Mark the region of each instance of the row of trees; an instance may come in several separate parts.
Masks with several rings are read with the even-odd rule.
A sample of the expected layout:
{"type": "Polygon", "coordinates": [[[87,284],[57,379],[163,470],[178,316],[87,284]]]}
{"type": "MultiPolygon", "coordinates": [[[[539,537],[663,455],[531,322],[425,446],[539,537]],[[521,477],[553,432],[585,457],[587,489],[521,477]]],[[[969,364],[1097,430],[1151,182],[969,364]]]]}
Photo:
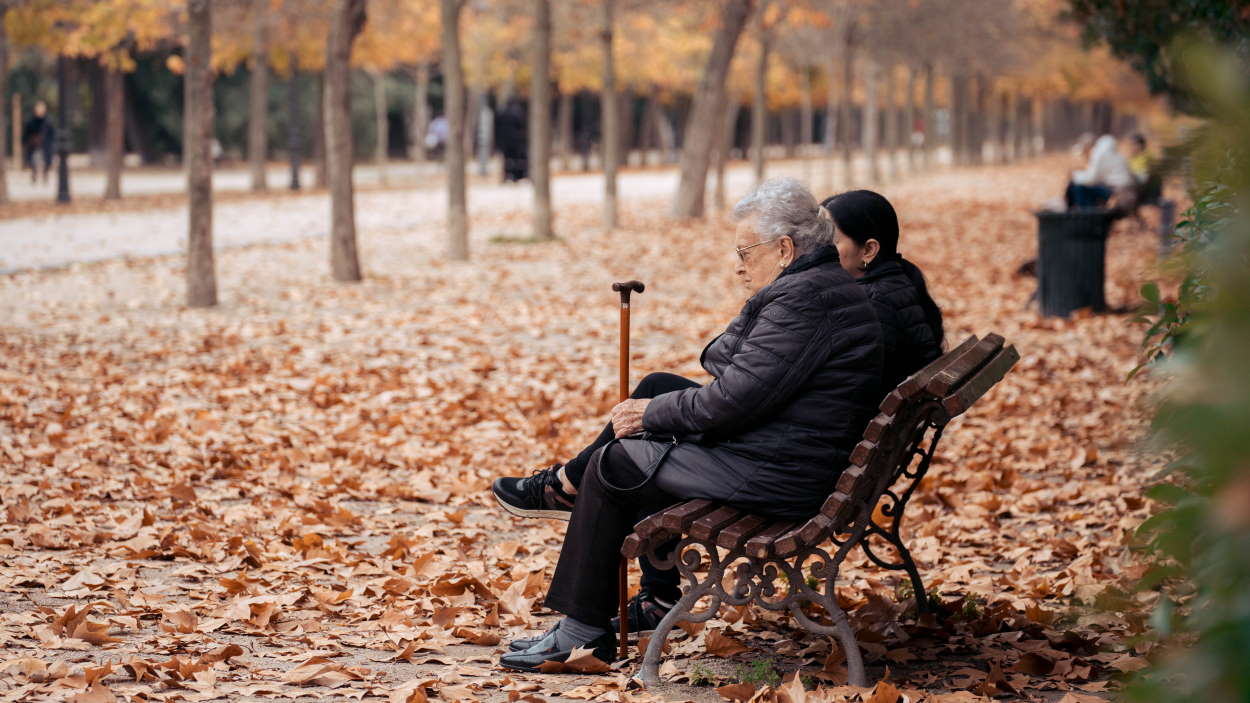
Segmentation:
{"type": "MultiPolygon", "coordinates": [[[[384,71],[405,71],[416,84],[412,126],[418,159],[437,88],[449,129],[445,158],[449,204],[448,255],[455,260],[469,258],[465,173],[474,119],[490,95],[528,98],[535,238],[553,237],[548,166],[555,134],[567,152],[574,93],[597,92],[607,228],[616,226],[616,178],[626,129],[653,133],[679,158],[681,179],[671,210],[676,217],[702,216],[709,172],[717,172],[716,206],[724,203],[723,167],[738,123],[750,122],[749,149],[757,178],[765,176],[769,118],[783,112],[786,141],[837,148],[848,175],[854,146],[866,152],[870,181],[897,170],[897,153],[919,125],[927,137],[922,149],[903,149],[913,165],[929,162],[939,106],[951,113],[951,145],[957,162],[977,163],[991,141],[997,154],[1026,154],[1046,127],[1041,99],[1061,95],[1082,99],[1109,97],[1121,82],[1114,64],[1078,50],[1073,36],[1055,20],[1058,0],[1013,0],[1001,3],[925,0],[727,0],[721,3],[609,0],[439,0],[438,4],[393,0],[216,0],[203,9],[195,2],[155,3],[145,0],[9,0],[5,27],[16,44],[99,61],[113,77],[133,67],[135,55],[174,48],[168,68],[185,75],[184,158],[190,171],[193,219],[209,198],[191,139],[211,138],[211,90],[211,75],[247,66],[250,84],[249,158],[254,189],[265,189],[271,74],[288,80],[293,106],[299,71],[322,75],[322,99],[316,127],[332,203],[331,271],[338,280],[359,280],[362,275],[355,244],[351,167],[355,159],[348,100],[352,66],[371,74],[379,96],[384,71]],[[217,25],[203,57],[190,45],[200,22],[217,25]],[[621,94],[648,96],[641,127],[633,123],[633,103],[621,94]],[[190,64],[201,58],[210,73],[206,83],[190,64]],[[750,118],[741,119],[739,106],[750,103],[750,118]],[[887,150],[884,172],[877,151],[887,150]]],[[[110,194],[119,194],[122,136],[109,130],[110,194]]],[[[125,103],[116,97],[122,82],[109,79],[106,100],[111,125],[125,103]]],[[[210,232],[201,219],[192,225],[193,255],[211,257],[211,246],[195,245],[210,232]]],[[[290,155],[297,160],[299,120],[290,115],[290,155]]],[[[386,148],[384,110],[377,110],[380,149],[386,148]]],[[[196,294],[192,304],[213,304],[214,295],[196,294]]],[[[190,267],[211,275],[211,265],[190,267]]]]}

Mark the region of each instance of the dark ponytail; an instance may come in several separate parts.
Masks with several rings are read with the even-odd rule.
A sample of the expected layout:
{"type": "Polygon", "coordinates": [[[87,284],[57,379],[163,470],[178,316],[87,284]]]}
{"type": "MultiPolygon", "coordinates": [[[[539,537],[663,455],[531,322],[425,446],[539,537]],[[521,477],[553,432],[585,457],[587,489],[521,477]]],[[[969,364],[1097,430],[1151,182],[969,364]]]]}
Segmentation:
{"type": "Polygon", "coordinates": [[[929,293],[924,275],[916,265],[902,257],[898,252],[899,226],[896,212],[887,199],[878,193],[867,190],[852,190],[831,197],[822,202],[822,206],[830,213],[838,233],[848,237],[862,247],[871,239],[876,239],[880,245],[881,251],[872,264],[893,260],[898,262],[918,293],[919,301],[927,322],[940,346],[944,347],[944,325],[941,311],[929,293]]]}

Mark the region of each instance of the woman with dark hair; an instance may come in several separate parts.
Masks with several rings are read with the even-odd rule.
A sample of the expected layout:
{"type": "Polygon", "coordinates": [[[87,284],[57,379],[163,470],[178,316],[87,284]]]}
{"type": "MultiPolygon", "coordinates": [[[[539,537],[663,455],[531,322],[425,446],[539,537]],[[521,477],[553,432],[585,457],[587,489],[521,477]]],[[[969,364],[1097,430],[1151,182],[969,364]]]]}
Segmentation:
{"type": "Polygon", "coordinates": [[[887,199],[876,192],[865,190],[852,190],[827,198],[822,204],[833,220],[835,244],[839,252],[841,264],[866,291],[881,324],[884,337],[885,363],[882,388],[887,392],[928,363],[941,355],[944,336],[942,313],[930,295],[922,271],[898,252],[899,226],[896,212],[887,199]]]}

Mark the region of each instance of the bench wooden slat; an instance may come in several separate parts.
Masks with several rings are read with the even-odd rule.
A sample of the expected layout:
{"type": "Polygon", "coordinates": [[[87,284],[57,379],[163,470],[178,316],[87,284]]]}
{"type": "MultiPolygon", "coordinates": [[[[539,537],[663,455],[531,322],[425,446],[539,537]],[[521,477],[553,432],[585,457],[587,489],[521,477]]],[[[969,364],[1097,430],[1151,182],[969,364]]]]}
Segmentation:
{"type": "Polygon", "coordinates": [[[667,532],[663,527],[661,523],[663,516],[663,510],[644,518],[635,525],[634,532],[646,540],[650,540],[654,536],[667,532]]]}
{"type": "Polygon", "coordinates": [[[855,485],[861,476],[866,473],[866,467],[858,464],[852,464],[847,466],[839,477],[836,486],[836,490],[849,496],[853,494],[855,489],[855,485]]]}
{"type": "Polygon", "coordinates": [[[835,523],[831,518],[823,514],[819,514],[812,518],[795,533],[784,536],[776,543],[774,548],[779,553],[785,552],[792,553],[808,546],[822,542],[832,533],[835,523]]]}
{"type": "Polygon", "coordinates": [[[794,528],[796,524],[794,521],[782,520],[773,523],[745,542],[744,550],[747,555],[759,559],[764,559],[771,555],[774,542],[781,536],[794,528]]]}
{"type": "Polygon", "coordinates": [[[936,397],[944,397],[953,389],[960,385],[1003,347],[1005,340],[998,334],[988,334],[971,349],[963,353],[956,361],[933,377],[926,387],[926,392],[936,397]]]}
{"type": "Polygon", "coordinates": [[[701,499],[695,499],[670,508],[662,512],[660,522],[664,529],[675,532],[685,532],[696,519],[714,510],[717,506],[709,500],[701,499]]]}
{"type": "Polygon", "coordinates": [[[715,540],[718,546],[733,551],[741,550],[745,542],[759,532],[772,521],[767,518],[752,514],[746,514],[720,531],[715,540]]]}
{"type": "Polygon", "coordinates": [[[991,388],[998,383],[1020,358],[1013,345],[1002,350],[956,390],[953,394],[946,396],[942,402],[943,408],[952,418],[962,413],[969,408],[991,388]]]}
{"type": "Polygon", "coordinates": [[[903,381],[898,387],[900,394],[905,398],[911,397],[922,391],[934,377],[979,342],[978,338],[974,335],[969,335],[965,340],[936,359],[903,381]]]}
{"type": "Polygon", "coordinates": [[[626,537],[621,550],[622,555],[627,558],[632,559],[641,557],[648,551],[649,543],[641,538],[638,534],[634,533],[626,537]]]}
{"type": "Polygon", "coordinates": [[[849,457],[848,464],[867,467],[872,461],[878,450],[878,445],[873,441],[863,440],[855,446],[849,457]]]}
{"type": "Polygon", "coordinates": [[[696,520],[689,529],[690,536],[700,540],[711,541],[723,528],[736,520],[744,514],[742,510],[728,506],[720,506],[715,510],[696,520]]]}

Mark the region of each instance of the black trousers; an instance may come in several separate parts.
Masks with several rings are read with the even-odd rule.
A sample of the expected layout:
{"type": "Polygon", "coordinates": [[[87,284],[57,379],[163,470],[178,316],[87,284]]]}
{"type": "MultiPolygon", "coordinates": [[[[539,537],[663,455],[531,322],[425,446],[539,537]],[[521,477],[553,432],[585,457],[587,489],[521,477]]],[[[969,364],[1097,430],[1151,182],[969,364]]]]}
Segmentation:
{"type": "MultiPolygon", "coordinates": [[[[607,629],[618,608],[618,569],[621,545],[640,519],[677,503],[679,499],[657,488],[651,480],[643,488],[623,494],[614,490],[603,481],[619,487],[636,485],[644,474],[618,443],[604,449],[593,453],[579,489],[565,539],[545,603],[547,607],[587,624],[607,629]]],[[[671,570],[675,583],[677,571],[671,570]]]]}
{"type": "MultiPolygon", "coordinates": [[[[675,569],[661,570],[656,568],[645,557],[638,560],[642,573],[642,584],[652,594],[664,599],[674,599],[680,594],[680,578],[675,569]]],[[[645,376],[636,387],[630,397],[635,399],[652,398],[672,391],[700,387],[699,383],[675,374],[658,372],[645,376]]],[[[564,465],[565,475],[571,483],[580,488],[575,503],[581,500],[580,489],[587,468],[596,452],[610,442],[616,436],[610,421],[593,442],[574,458],[564,465]]],[[[615,482],[618,486],[633,485],[633,483],[615,482]]],[[[610,464],[614,470],[621,461],[619,460],[610,464]]],[[[622,458],[629,461],[624,452],[619,452],[622,458]]],[[[668,550],[661,549],[661,555],[668,550]]],[[[632,470],[639,471],[635,465],[632,470]]]]}
{"type": "MultiPolygon", "coordinates": [[[[630,397],[636,399],[651,398],[673,391],[701,387],[698,383],[678,375],[668,373],[658,372],[647,375],[636,387],[630,397]]],[[[593,442],[575,457],[564,465],[565,475],[574,486],[579,486],[593,454],[616,436],[610,421],[593,442]]]]}

